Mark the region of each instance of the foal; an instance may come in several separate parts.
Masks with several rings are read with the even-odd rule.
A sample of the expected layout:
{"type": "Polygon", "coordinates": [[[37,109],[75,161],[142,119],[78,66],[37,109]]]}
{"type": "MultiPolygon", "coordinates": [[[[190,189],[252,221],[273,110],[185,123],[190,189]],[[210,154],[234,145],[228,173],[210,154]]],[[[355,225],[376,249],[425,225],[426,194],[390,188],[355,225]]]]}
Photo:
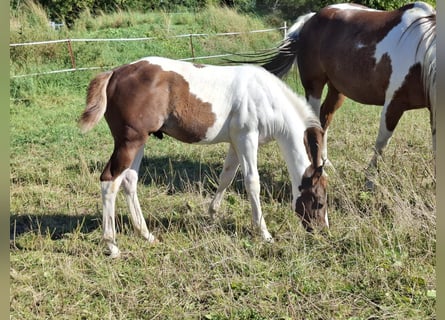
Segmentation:
{"type": "Polygon", "coordinates": [[[253,222],[259,229],[264,240],[273,241],[265,222],[260,203],[260,184],[257,166],[257,154],[259,145],[276,139],[287,165],[292,185],[292,207],[301,218],[305,228],[310,231],[314,226],[328,227],[326,203],[326,178],[324,174],[321,153],[323,134],[319,121],[305,100],[295,94],[279,79],[260,67],[251,65],[241,66],[220,66],[200,65],[158,57],[148,57],[97,75],[89,84],[87,95],[86,107],[79,120],[79,126],[83,132],[90,130],[104,115],[114,139],[114,150],[100,177],[103,207],[103,237],[113,258],[119,256],[120,252],[116,242],[115,219],[115,202],[118,189],[122,183],[130,211],[132,224],[141,236],[151,242],[156,239],[147,228],[137,196],[138,173],[146,141],[150,134],[160,137],[165,134],[187,143],[211,144],[225,142],[229,143],[229,148],[220,177],[219,185],[209,209],[211,215],[217,212],[226,189],[233,179],[239,166],[242,171],[246,189],[252,208],[253,222]]]}

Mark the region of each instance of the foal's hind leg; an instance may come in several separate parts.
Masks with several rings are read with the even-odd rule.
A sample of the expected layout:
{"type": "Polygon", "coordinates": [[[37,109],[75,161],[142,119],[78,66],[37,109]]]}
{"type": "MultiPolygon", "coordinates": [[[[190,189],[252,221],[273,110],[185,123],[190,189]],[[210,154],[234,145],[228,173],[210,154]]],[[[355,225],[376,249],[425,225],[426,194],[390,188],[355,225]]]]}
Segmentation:
{"type": "Polygon", "coordinates": [[[111,257],[117,257],[120,255],[120,251],[117,246],[116,240],[115,217],[115,203],[117,194],[122,181],[127,177],[127,173],[139,149],[145,142],[146,136],[141,141],[125,142],[115,145],[115,149],[100,178],[101,182],[102,199],[103,207],[103,239],[108,247],[111,257]]]}
{"type": "Polygon", "coordinates": [[[123,188],[125,192],[126,198],[130,213],[131,220],[134,228],[135,228],[139,235],[151,242],[155,241],[155,237],[149,232],[141,209],[137,194],[137,190],[138,174],[141,162],[143,156],[144,146],[141,146],[132,164],[131,169],[127,169],[125,172],[125,176],[123,180],[123,188]]]}
{"type": "Polygon", "coordinates": [[[117,246],[116,240],[115,217],[115,203],[117,194],[125,174],[121,174],[111,181],[101,181],[101,187],[103,210],[103,219],[102,223],[103,227],[103,239],[108,247],[110,256],[114,259],[120,255],[120,251],[117,246]]]}
{"type": "Polygon", "coordinates": [[[219,177],[219,184],[215,195],[210,205],[209,209],[209,213],[212,219],[213,219],[219,208],[225,191],[232,181],[236,173],[239,166],[239,161],[234,148],[230,145],[223,167],[219,177]]]}

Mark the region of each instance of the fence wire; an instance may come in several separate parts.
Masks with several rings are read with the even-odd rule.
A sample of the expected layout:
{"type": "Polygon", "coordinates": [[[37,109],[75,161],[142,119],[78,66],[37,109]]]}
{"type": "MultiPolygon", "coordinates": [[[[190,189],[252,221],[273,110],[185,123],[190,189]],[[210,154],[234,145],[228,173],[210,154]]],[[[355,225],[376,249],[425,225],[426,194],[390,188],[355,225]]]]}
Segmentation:
{"type": "MultiPolygon", "coordinates": [[[[163,40],[157,37],[136,37],[134,38],[87,38],[67,39],[63,39],[43,41],[39,41],[20,43],[13,43],[8,46],[12,47],[31,46],[52,44],[63,43],[67,43],[69,48],[71,48],[71,43],[76,42],[117,42],[163,40]]],[[[283,27],[266,29],[254,30],[242,32],[231,32],[210,34],[206,33],[196,33],[176,35],[167,37],[168,38],[185,38],[219,36],[228,36],[259,33],[270,32],[280,30],[284,30],[284,34],[286,35],[287,27],[285,22],[283,27]]],[[[108,67],[76,67],[73,53],[69,49],[73,68],[49,71],[45,72],[16,75],[12,75],[11,78],[18,78],[43,75],[54,74],[68,72],[93,70],[110,68],[108,67]]],[[[186,61],[195,60],[202,60],[214,58],[227,57],[235,55],[234,53],[228,53],[226,54],[219,54],[195,57],[196,56],[177,59],[180,60],[186,61]]],[[[192,49],[192,54],[193,52],[193,46],[192,49]]]]}

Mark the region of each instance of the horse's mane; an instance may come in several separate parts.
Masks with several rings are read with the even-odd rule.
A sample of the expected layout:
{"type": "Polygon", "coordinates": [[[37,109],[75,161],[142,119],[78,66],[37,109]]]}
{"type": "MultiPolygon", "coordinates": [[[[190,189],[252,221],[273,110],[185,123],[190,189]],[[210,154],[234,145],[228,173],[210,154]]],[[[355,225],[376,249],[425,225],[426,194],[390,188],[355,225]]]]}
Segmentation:
{"type": "Polygon", "coordinates": [[[422,59],[422,75],[423,87],[427,96],[429,104],[435,104],[435,90],[436,68],[436,13],[429,14],[431,15],[419,17],[413,21],[411,23],[403,32],[400,37],[399,42],[408,37],[411,33],[421,29],[425,29],[418,43],[414,56],[416,60],[419,54],[424,55],[419,59],[422,59]]]}
{"type": "Polygon", "coordinates": [[[276,80],[282,88],[286,96],[292,103],[295,109],[300,116],[301,119],[304,119],[304,121],[306,128],[313,127],[322,128],[318,117],[315,113],[312,108],[304,97],[298,95],[284,82],[278,78],[274,76],[276,80]]]}
{"type": "Polygon", "coordinates": [[[435,86],[436,88],[436,15],[434,14],[427,17],[421,18],[414,22],[420,27],[422,25],[426,25],[428,29],[423,35],[421,41],[419,42],[418,49],[423,43],[426,48],[423,58],[422,76],[424,87],[425,92],[427,93],[429,102],[431,105],[435,105],[436,101],[435,95],[436,93],[435,86]]]}

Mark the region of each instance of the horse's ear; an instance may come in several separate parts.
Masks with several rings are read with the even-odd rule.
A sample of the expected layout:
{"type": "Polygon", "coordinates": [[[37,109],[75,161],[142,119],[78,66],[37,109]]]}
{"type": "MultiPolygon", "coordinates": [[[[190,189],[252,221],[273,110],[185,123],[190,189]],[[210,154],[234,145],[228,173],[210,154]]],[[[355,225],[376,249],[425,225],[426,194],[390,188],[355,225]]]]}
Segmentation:
{"type": "Polygon", "coordinates": [[[318,166],[315,170],[313,175],[312,176],[312,180],[313,180],[312,184],[315,185],[316,181],[318,181],[323,174],[323,166],[318,166]]]}
{"type": "Polygon", "coordinates": [[[309,160],[313,165],[313,159],[311,151],[309,139],[309,135],[308,130],[311,128],[309,128],[305,130],[304,135],[304,143],[307,155],[308,155],[309,160]]]}

